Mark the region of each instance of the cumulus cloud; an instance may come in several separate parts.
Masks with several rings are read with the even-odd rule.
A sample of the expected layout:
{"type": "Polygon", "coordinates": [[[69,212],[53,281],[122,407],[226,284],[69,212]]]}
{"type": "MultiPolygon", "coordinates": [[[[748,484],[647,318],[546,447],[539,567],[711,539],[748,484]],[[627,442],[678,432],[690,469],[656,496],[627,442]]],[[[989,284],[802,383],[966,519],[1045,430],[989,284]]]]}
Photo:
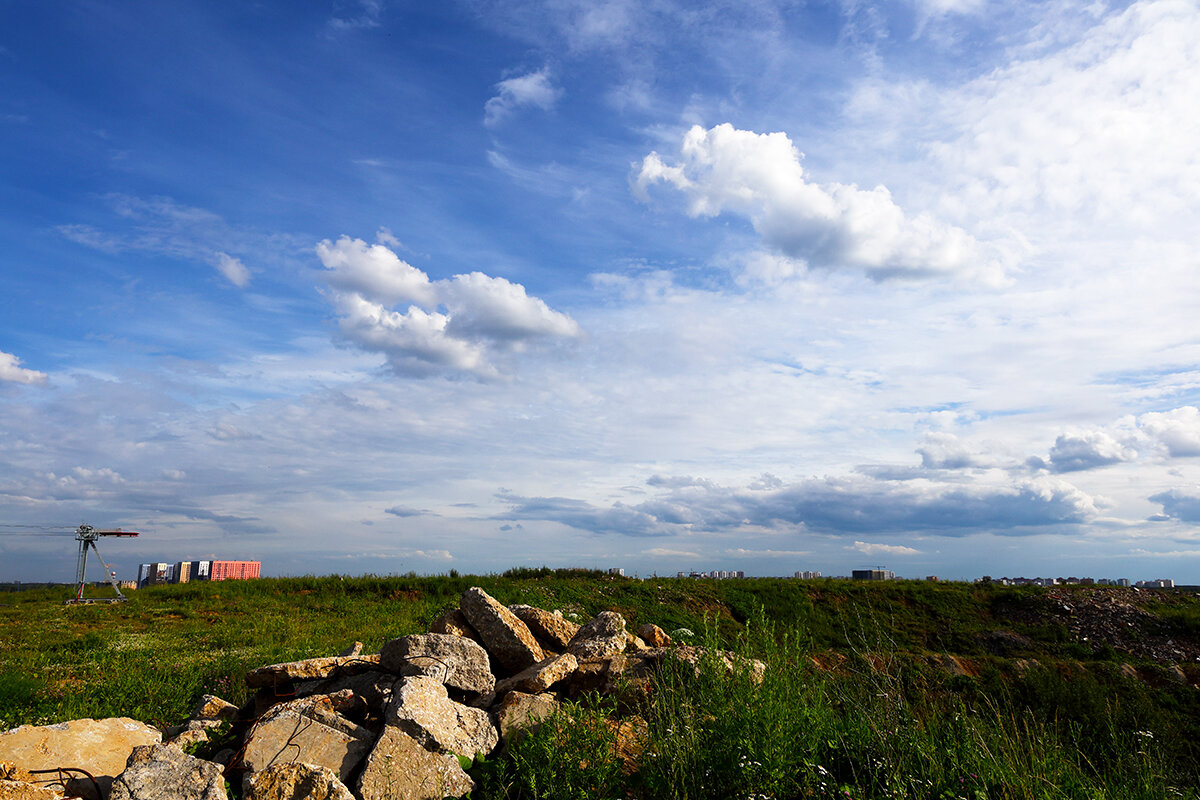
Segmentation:
{"type": "Polygon", "coordinates": [[[552,84],[548,68],[544,68],[539,71],[504,80],[496,84],[497,95],[488,100],[485,106],[484,124],[490,127],[498,124],[508,117],[518,108],[530,106],[550,111],[563,92],[552,84]]]}
{"type": "Polygon", "coordinates": [[[927,469],[950,470],[982,466],[984,461],[969,449],[957,436],[948,433],[936,432],[928,434],[916,451],[922,457],[922,466],[927,469]]]}
{"type": "Polygon", "coordinates": [[[1200,522],[1200,496],[1173,489],[1156,494],[1148,498],[1152,502],[1160,504],[1163,510],[1162,516],[1168,519],[1172,519],[1187,523],[1195,523],[1200,522]]]}
{"type": "Polygon", "coordinates": [[[25,384],[40,384],[46,381],[47,375],[42,372],[21,367],[22,360],[14,355],[0,350],[0,382],[9,382],[25,384]]]}
{"type": "Polygon", "coordinates": [[[921,551],[911,547],[899,545],[892,545],[877,543],[871,543],[860,541],[856,541],[847,549],[852,549],[867,555],[886,555],[899,556],[920,554],[921,551]]]}
{"type": "Polygon", "coordinates": [[[1167,412],[1158,413],[1154,412],[1143,414],[1137,419],[1140,428],[1163,445],[1171,457],[1191,457],[1200,456],[1200,410],[1193,406],[1183,406],[1167,412]]]}
{"type": "Polygon", "coordinates": [[[543,300],[528,295],[523,286],[478,272],[457,275],[445,280],[431,281],[427,274],[403,261],[389,247],[343,236],[336,243],[325,239],[315,250],[325,269],[343,336],[364,349],[385,355],[392,370],[400,375],[421,375],[450,371],[490,378],[500,374],[491,357],[500,352],[517,352],[537,340],[568,339],[581,335],[578,324],[567,315],[550,309],[543,300]]]}
{"type": "Polygon", "coordinates": [[[1096,430],[1058,436],[1049,454],[1049,463],[1052,471],[1060,473],[1086,470],[1118,463],[1131,461],[1137,458],[1137,452],[1134,448],[1122,443],[1106,432],[1096,430]]]}
{"type": "Polygon", "coordinates": [[[707,130],[695,125],[683,137],[678,164],[669,164],[655,151],[641,162],[634,189],[643,199],[653,184],[665,183],[684,195],[690,217],[712,217],[727,211],[747,217],[768,246],[791,259],[798,259],[816,268],[859,268],[876,279],[961,272],[996,276],[1001,269],[999,257],[965,231],[937,220],[926,213],[908,215],[895,203],[888,189],[881,185],[868,190],[840,183],[817,184],[809,181],[801,163],[802,155],[783,132],[761,134],[736,128],[726,122],[707,130]]]}
{"type": "Polygon", "coordinates": [[[238,258],[230,256],[223,252],[217,252],[215,256],[215,266],[218,272],[238,288],[244,288],[250,284],[251,274],[248,268],[238,258]]]}
{"type": "Polygon", "coordinates": [[[633,506],[617,502],[606,509],[577,499],[556,498],[500,497],[513,506],[510,516],[555,521],[584,531],[642,536],[692,531],[722,531],[751,527],[804,530],[832,534],[917,532],[954,537],[982,531],[1017,535],[1032,529],[1044,532],[1059,526],[1083,523],[1098,513],[1094,499],[1070,483],[1054,478],[1044,476],[1002,485],[968,485],[913,481],[902,485],[859,477],[814,478],[760,489],[727,487],[707,482],[658,483],[669,488],[659,496],[633,506]]]}

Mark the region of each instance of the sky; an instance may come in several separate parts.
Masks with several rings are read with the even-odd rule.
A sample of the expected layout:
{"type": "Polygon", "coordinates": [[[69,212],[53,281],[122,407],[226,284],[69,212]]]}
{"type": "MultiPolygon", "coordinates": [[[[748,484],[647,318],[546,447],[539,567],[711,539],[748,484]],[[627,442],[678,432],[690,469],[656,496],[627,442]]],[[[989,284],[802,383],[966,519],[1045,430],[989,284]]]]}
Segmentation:
{"type": "Polygon", "coordinates": [[[71,581],[75,567],[74,526],[125,527],[141,537],[101,540],[101,554],[127,579],[141,562],[212,558],[262,560],[264,574],[497,573],[514,566],[622,568],[631,576],[719,569],[774,576],[883,566],[904,577],[1081,576],[1200,582],[1200,89],[1200,3],[1172,0],[1139,2],[671,0],[311,0],[303,2],[0,1],[0,581],[71,581]]]}

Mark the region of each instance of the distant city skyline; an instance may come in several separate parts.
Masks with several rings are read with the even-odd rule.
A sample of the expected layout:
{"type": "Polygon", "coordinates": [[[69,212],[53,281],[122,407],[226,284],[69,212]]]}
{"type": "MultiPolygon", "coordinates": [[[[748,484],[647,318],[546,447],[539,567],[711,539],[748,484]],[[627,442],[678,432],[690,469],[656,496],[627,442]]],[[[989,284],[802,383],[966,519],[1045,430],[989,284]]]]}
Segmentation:
{"type": "Polygon", "coordinates": [[[138,540],[100,544],[124,577],[155,557],[260,559],[268,574],[491,573],[517,566],[621,565],[629,574],[719,569],[785,576],[804,569],[837,575],[883,562],[901,576],[1090,575],[1200,583],[1200,147],[1200,5],[1172,0],[1065,2],[938,0],[838,3],[577,0],[257,2],[134,1],[121,3],[4,3],[0,13],[0,580],[71,580],[74,543],[19,526],[88,524],[140,530],[138,540]]]}

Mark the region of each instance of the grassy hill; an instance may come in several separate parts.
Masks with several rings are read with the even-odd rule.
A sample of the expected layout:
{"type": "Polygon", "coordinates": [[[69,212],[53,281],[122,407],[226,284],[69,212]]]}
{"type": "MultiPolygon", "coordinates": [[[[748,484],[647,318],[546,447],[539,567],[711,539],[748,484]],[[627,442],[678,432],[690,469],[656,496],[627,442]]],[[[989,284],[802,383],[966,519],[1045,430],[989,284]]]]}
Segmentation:
{"type": "Polygon", "coordinates": [[[0,596],[0,728],[83,717],[130,716],[160,726],[178,723],[204,692],[243,703],[245,671],[264,664],[335,653],[359,639],[370,652],[396,636],[420,632],[468,586],[479,585],[501,601],[558,609],[582,622],[601,610],[618,610],[633,627],[645,622],[694,632],[694,641],[737,650],[771,665],[762,686],[718,668],[663,676],[660,688],[635,710],[601,703],[577,710],[573,719],[640,714],[649,724],[650,743],[637,775],[624,775],[596,726],[578,725],[529,737],[506,757],[475,766],[476,797],[998,797],[1163,798],[1200,795],[1200,598],[1187,591],[1141,591],[1103,587],[1015,588],[960,583],[656,579],[639,581],[594,573],[523,569],[496,576],[301,578],[163,586],[132,592],[130,602],[114,606],[63,606],[64,590],[42,589],[0,596]]]}

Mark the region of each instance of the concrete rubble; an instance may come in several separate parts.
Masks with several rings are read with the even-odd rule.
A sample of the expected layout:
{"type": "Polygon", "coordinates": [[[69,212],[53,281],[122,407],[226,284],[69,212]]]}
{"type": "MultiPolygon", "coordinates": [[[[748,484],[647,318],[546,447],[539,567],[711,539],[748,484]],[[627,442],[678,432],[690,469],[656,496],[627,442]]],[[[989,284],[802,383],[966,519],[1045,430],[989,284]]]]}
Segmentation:
{"type": "MultiPolygon", "coordinates": [[[[68,766],[84,767],[101,779],[101,799],[116,800],[156,800],[160,798],[225,799],[225,783],[241,787],[246,800],[422,800],[463,796],[475,785],[460,763],[501,751],[560,712],[562,702],[593,692],[615,696],[618,710],[637,706],[624,701],[648,690],[653,675],[669,657],[695,667],[704,651],[677,645],[656,625],[644,625],[632,634],[620,614],[606,610],[580,627],[559,613],[524,605],[504,606],[477,586],[462,594],[458,608],[440,615],[427,634],[395,637],[372,656],[357,641],[339,655],[268,665],[246,674],[252,698],[242,709],[211,695],[200,699],[188,720],[167,730],[166,743],[158,730],[131,720],[82,720],[36,729],[25,726],[0,735],[0,800],[50,800],[60,795],[28,781],[24,770],[68,766]],[[187,753],[211,754],[204,760],[187,753]]],[[[627,771],[636,770],[647,727],[636,713],[620,711],[610,722],[615,754],[627,771]]],[[[719,652],[724,666],[760,676],[766,665],[719,652]]],[[[95,797],[95,791],[72,785],[80,797],[95,797]]]]}

